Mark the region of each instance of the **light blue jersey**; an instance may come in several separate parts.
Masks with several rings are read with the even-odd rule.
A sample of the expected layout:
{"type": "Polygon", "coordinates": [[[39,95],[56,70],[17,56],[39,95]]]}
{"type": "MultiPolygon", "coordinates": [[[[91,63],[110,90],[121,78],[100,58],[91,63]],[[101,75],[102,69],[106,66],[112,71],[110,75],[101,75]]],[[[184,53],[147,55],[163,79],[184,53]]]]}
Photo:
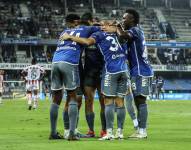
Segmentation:
{"type": "MultiPolygon", "coordinates": [[[[64,62],[74,65],[78,65],[80,57],[81,50],[85,49],[84,48],[84,46],[83,46],[78,43],[74,42],[70,40],[67,40],[63,41],[58,41],[57,48],[54,54],[53,59],[53,63],[64,62]]],[[[75,28],[69,29],[67,29],[62,32],[60,36],[61,36],[65,33],[67,33],[74,36],[85,38],[89,37],[91,34],[95,32],[100,30],[100,27],[92,26],[80,26],[75,28]]]]}

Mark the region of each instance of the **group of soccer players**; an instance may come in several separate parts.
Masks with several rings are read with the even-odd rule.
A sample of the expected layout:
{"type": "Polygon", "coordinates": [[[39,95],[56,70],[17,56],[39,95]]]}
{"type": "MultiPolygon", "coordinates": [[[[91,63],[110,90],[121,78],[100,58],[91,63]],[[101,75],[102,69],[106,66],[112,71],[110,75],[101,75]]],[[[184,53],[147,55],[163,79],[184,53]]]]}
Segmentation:
{"type": "Polygon", "coordinates": [[[52,103],[50,109],[50,120],[51,130],[49,139],[61,139],[64,137],[59,133],[57,131],[57,120],[59,107],[63,97],[63,90],[66,90],[67,96],[63,116],[65,128],[64,138],[71,140],[79,140],[79,137],[76,131],[78,122],[81,103],[82,93],[85,97],[85,107],[86,119],[89,127],[89,131],[86,137],[94,137],[94,117],[93,102],[96,89],[98,90],[101,109],[100,115],[102,127],[101,136],[100,140],[110,140],[115,138],[119,139],[123,139],[123,128],[126,115],[125,103],[124,98],[126,99],[127,109],[133,121],[136,130],[137,131],[128,138],[146,138],[147,134],[146,127],[148,114],[146,101],[148,94],[149,96],[151,77],[153,76],[153,72],[147,58],[147,50],[145,44],[144,34],[142,30],[139,26],[139,15],[137,11],[133,9],[128,9],[124,14],[121,22],[117,23],[113,23],[108,21],[102,21],[98,24],[93,24],[91,15],[85,13],[81,18],[75,14],[68,14],[65,19],[67,27],[61,34],[59,40],[56,51],[55,51],[52,63],[51,77],[52,103]],[[114,137],[113,132],[114,117],[115,111],[117,114],[117,129],[116,134],[114,137]],[[137,109],[137,117],[135,114],[133,106],[133,98],[137,109]]]}

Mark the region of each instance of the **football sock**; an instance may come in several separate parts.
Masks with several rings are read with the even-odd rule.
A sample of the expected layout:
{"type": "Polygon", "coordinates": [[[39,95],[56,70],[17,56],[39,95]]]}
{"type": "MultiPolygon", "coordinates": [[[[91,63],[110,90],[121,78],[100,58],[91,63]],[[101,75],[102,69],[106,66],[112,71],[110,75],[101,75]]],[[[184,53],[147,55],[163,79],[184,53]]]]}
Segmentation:
{"type": "Polygon", "coordinates": [[[0,95],[0,105],[2,102],[2,97],[0,95]]]}
{"type": "Polygon", "coordinates": [[[32,95],[31,94],[27,94],[28,104],[30,107],[32,104],[32,95]]]}
{"type": "Polygon", "coordinates": [[[100,112],[100,116],[101,120],[102,130],[106,130],[106,123],[105,112],[100,112]]]}
{"type": "Polygon", "coordinates": [[[89,129],[90,131],[94,131],[94,120],[95,116],[94,112],[93,112],[86,114],[86,120],[88,124],[89,129]]]}
{"type": "Polygon", "coordinates": [[[105,107],[105,111],[106,123],[106,127],[107,129],[111,129],[112,128],[113,129],[114,120],[114,116],[115,108],[114,104],[109,104],[111,105],[106,105],[105,107]]]}
{"type": "Polygon", "coordinates": [[[134,127],[137,128],[138,128],[138,120],[136,119],[134,119],[133,122],[134,127]]]}
{"type": "Polygon", "coordinates": [[[57,123],[58,113],[59,105],[58,105],[54,103],[51,104],[50,112],[50,116],[51,130],[51,135],[55,135],[57,131],[56,130],[57,123]]]}
{"type": "Polygon", "coordinates": [[[140,104],[139,107],[139,122],[140,120],[139,127],[142,128],[146,128],[148,113],[147,108],[147,104],[140,104]]]}
{"type": "Polygon", "coordinates": [[[33,107],[36,108],[37,108],[38,100],[38,96],[36,95],[34,95],[34,103],[33,107]]]}
{"type": "Polygon", "coordinates": [[[123,129],[123,127],[126,115],[126,111],[125,107],[117,107],[117,124],[118,128],[123,129]]]}
{"type": "Polygon", "coordinates": [[[136,115],[135,110],[133,104],[134,99],[132,93],[131,93],[127,95],[126,94],[125,100],[126,98],[126,106],[128,113],[133,121],[134,120],[136,119],[136,115]]]}
{"type": "Polygon", "coordinates": [[[69,120],[68,111],[64,111],[63,114],[63,119],[64,125],[64,129],[68,130],[69,128],[69,120]]]}
{"type": "Polygon", "coordinates": [[[73,132],[74,133],[76,127],[78,114],[78,106],[77,102],[72,100],[72,101],[69,102],[68,114],[69,116],[69,126],[70,132],[73,132]]]}

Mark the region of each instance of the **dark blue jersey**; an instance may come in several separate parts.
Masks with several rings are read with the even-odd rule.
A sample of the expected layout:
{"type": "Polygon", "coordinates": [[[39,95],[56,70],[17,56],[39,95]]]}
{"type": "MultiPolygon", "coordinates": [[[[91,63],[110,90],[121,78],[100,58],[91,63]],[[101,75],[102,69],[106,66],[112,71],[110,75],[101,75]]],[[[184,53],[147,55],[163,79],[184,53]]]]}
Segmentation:
{"type": "Polygon", "coordinates": [[[131,36],[132,37],[132,41],[128,43],[129,45],[128,59],[130,64],[130,70],[131,76],[138,76],[136,75],[143,76],[153,76],[153,71],[151,66],[148,60],[147,48],[145,44],[144,34],[141,28],[137,26],[138,27],[133,27],[128,30],[128,32],[131,36]]]}
{"type": "Polygon", "coordinates": [[[115,73],[124,72],[128,70],[128,68],[126,62],[125,51],[121,45],[120,44],[116,35],[117,34],[111,34],[103,32],[98,32],[94,33],[90,36],[96,40],[96,43],[100,50],[104,58],[105,64],[105,71],[111,73],[115,73]]]}
{"type": "Polygon", "coordinates": [[[92,70],[90,69],[92,68],[99,70],[102,70],[103,68],[104,62],[102,54],[97,46],[98,45],[94,45],[90,46],[86,48],[85,49],[85,60],[84,69],[88,71],[88,70],[92,70]]]}
{"type": "MultiPolygon", "coordinates": [[[[64,40],[66,41],[58,41],[57,48],[54,54],[53,59],[53,63],[61,62],[65,62],[74,65],[78,65],[80,57],[80,53],[83,48],[84,50],[84,46],[81,45],[73,41],[69,40],[64,40]]],[[[92,33],[100,30],[100,27],[92,26],[80,26],[78,27],[64,30],[61,34],[61,36],[65,33],[67,33],[74,36],[85,38],[89,37],[92,33]]]]}

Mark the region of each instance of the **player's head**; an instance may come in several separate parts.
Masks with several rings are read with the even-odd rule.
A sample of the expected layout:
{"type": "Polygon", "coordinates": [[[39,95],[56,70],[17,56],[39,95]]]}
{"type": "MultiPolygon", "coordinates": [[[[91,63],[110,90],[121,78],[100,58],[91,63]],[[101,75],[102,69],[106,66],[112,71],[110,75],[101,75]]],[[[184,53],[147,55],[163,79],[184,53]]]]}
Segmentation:
{"type": "Polygon", "coordinates": [[[84,13],[81,17],[81,24],[87,25],[88,26],[93,24],[93,18],[92,13],[88,12],[84,13]]]}
{"type": "Polygon", "coordinates": [[[36,58],[32,58],[31,64],[34,65],[38,62],[37,61],[36,58]]]}
{"type": "Polygon", "coordinates": [[[0,70],[0,75],[3,75],[4,74],[4,70],[0,70]]]}
{"type": "Polygon", "coordinates": [[[70,27],[74,27],[78,25],[80,20],[80,17],[76,14],[70,14],[66,16],[65,21],[67,26],[70,27]]]}
{"type": "Polygon", "coordinates": [[[139,17],[140,19],[139,14],[135,9],[127,9],[123,16],[123,18],[122,25],[125,30],[131,28],[129,27],[137,26],[138,23],[139,25],[139,17]]]}

